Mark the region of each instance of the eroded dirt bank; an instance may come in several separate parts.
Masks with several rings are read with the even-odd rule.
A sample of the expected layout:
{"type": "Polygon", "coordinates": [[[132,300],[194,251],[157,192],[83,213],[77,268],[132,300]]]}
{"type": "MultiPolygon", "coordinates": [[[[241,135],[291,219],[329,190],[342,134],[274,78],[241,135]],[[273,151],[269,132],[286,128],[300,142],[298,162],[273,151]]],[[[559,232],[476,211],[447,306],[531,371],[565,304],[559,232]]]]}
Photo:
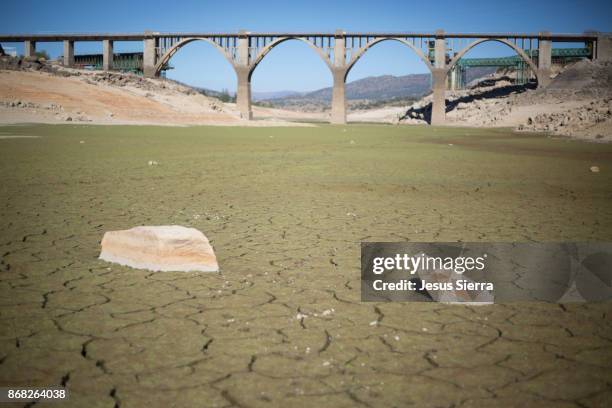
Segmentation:
{"type": "MultiPolygon", "coordinates": [[[[255,108],[256,115],[266,119],[253,121],[242,121],[235,104],[222,102],[217,99],[206,96],[189,87],[165,79],[147,79],[133,74],[78,70],[24,61],[21,65],[11,64],[0,64],[0,123],[66,123],[125,124],[192,125],[204,124],[211,125],[267,126],[288,125],[284,118],[291,120],[299,116],[292,112],[281,112],[274,109],[255,108]]],[[[13,62],[7,57],[1,57],[13,62]]]]}

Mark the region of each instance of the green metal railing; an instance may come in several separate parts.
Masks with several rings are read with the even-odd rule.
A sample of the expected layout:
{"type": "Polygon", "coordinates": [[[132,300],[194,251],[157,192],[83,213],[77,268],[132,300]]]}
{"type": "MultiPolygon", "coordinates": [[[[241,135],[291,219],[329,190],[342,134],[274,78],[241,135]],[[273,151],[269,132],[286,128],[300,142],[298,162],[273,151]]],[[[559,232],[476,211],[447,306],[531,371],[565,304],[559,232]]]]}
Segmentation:
{"type": "MultiPolygon", "coordinates": [[[[519,61],[524,61],[519,55],[494,58],[462,58],[458,61],[458,65],[470,67],[483,66],[497,66],[501,67],[508,66],[516,66],[519,61]]],[[[556,48],[551,51],[553,62],[554,63],[556,59],[562,59],[573,58],[578,59],[583,58],[587,58],[591,56],[591,50],[587,48],[556,48]]],[[[533,59],[537,59],[539,54],[537,50],[531,50],[531,56],[529,50],[525,50],[525,53],[533,59]]]]}
{"type": "MultiPolygon", "coordinates": [[[[143,74],[143,52],[137,52],[135,53],[115,53],[113,59],[113,70],[125,72],[130,72],[138,74],[143,74]]],[[[78,67],[97,70],[101,70],[103,66],[103,58],[102,54],[82,54],[74,56],[74,61],[75,66],[78,67]]],[[[165,69],[171,69],[168,65],[165,69]]]]}
{"type": "MultiPolygon", "coordinates": [[[[115,53],[113,59],[113,69],[116,70],[126,72],[142,73],[143,69],[143,53],[115,53]]],[[[103,58],[102,54],[86,54],[82,55],[75,55],[74,60],[75,66],[84,68],[95,69],[102,69],[103,63],[103,58]]]]}
{"type": "MultiPolygon", "coordinates": [[[[512,68],[517,72],[516,83],[522,85],[527,83],[530,79],[529,66],[519,55],[502,57],[492,58],[461,58],[453,69],[457,71],[450,74],[455,76],[455,88],[460,89],[465,86],[466,73],[469,68],[476,67],[487,67],[512,68]]],[[[566,63],[584,58],[590,58],[593,51],[589,48],[555,48],[551,50],[552,64],[566,63]]],[[[537,64],[537,59],[539,54],[537,49],[533,50],[524,50],[527,55],[537,64]]]]}

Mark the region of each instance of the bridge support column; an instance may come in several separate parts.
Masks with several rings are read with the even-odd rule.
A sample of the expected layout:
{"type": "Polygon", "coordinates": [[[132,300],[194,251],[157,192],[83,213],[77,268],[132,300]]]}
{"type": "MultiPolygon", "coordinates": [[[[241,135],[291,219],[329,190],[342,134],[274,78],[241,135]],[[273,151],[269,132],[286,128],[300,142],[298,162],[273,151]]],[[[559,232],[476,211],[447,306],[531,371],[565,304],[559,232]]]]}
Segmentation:
{"type": "Polygon", "coordinates": [[[332,103],[331,108],[331,124],[346,124],[346,108],[345,85],[346,70],[334,68],[332,71],[333,77],[332,103]]]}
{"type": "Polygon", "coordinates": [[[612,61],[612,36],[603,34],[604,33],[599,33],[597,38],[595,59],[603,61],[612,61]]]}
{"type": "Polygon", "coordinates": [[[333,79],[331,115],[330,120],[332,124],[346,124],[347,120],[346,115],[346,106],[345,83],[347,73],[346,66],[346,50],[345,39],[343,30],[336,30],[334,40],[334,57],[333,66],[331,67],[333,79]]]}
{"type": "Polygon", "coordinates": [[[434,67],[432,71],[432,88],[433,94],[431,116],[430,121],[431,125],[443,125],[445,122],[445,115],[446,111],[445,100],[446,82],[448,72],[446,68],[446,43],[443,30],[437,30],[436,34],[434,54],[434,67]]]}
{"type": "Polygon", "coordinates": [[[240,66],[236,67],[237,77],[238,80],[236,98],[236,103],[240,113],[241,118],[247,120],[251,120],[253,117],[251,106],[251,94],[250,71],[249,67],[244,67],[240,66]]]}
{"type": "Polygon", "coordinates": [[[251,106],[251,84],[250,82],[251,70],[249,54],[249,38],[246,31],[242,30],[241,29],[238,40],[238,63],[234,65],[237,76],[237,80],[236,103],[240,113],[241,118],[245,120],[252,120],[253,116],[251,106]]]}
{"type": "Polygon", "coordinates": [[[551,73],[552,61],[552,42],[549,37],[546,36],[551,34],[547,32],[543,32],[539,34],[545,37],[540,37],[538,44],[538,73],[537,71],[538,86],[539,88],[546,87],[551,81],[550,77],[551,73]]]}
{"type": "Polygon", "coordinates": [[[442,68],[435,68],[432,72],[432,92],[433,90],[432,108],[430,122],[431,125],[443,125],[445,122],[445,112],[446,108],[445,103],[445,97],[447,73],[446,69],[442,68]]]}
{"type": "Polygon", "coordinates": [[[449,81],[449,90],[453,90],[453,91],[458,89],[458,83],[457,85],[458,79],[458,66],[457,64],[450,70],[449,81]]]}
{"type": "Polygon", "coordinates": [[[155,68],[156,62],[156,38],[145,38],[143,45],[143,70],[144,76],[148,78],[152,78],[156,76],[156,72],[155,68]]]}
{"type": "Polygon", "coordinates": [[[103,40],[103,70],[107,71],[112,69],[113,67],[113,41],[109,40],[103,40]]]}
{"type": "Polygon", "coordinates": [[[74,64],[74,41],[66,40],[65,40],[63,46],[64,44],[63,59],[63,63],[65,67],[72,67],[74,64]]]}
{"type": "Polygon", "coordinates": [[[36,48],[36,41],[26,40],[24,43],[24,56],[27,58],[35,58],[36,48]]]}

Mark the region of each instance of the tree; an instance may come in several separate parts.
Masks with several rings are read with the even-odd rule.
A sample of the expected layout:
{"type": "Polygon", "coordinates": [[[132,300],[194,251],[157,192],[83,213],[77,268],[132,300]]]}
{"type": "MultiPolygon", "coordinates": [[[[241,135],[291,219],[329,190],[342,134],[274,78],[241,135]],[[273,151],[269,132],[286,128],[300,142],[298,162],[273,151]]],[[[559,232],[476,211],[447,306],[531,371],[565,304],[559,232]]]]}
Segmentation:
{"type": "Polygon", "coordinates": [[[228,102],[235,102],[235,97],[234,97],[230,95],[228,90],[224,88],[219,94],[218,97],[221,101],[225,103],[228,102]]]}
{"type": "Polygon", "coordinates": [[[47,51],[43,50],[41,51],[39,51],[35,52],[35,57],[38,59],[50,60],[51,59],[47,51]]]}

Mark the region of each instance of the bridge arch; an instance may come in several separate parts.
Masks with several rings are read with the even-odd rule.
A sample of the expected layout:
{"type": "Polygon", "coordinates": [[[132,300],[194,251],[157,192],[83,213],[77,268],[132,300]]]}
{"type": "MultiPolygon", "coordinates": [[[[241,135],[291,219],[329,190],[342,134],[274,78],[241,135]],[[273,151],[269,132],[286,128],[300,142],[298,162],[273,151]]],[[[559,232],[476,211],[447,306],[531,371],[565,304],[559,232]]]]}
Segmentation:
{"type": "Polygon", "coordinates": [[[224,49],[214,42],[207,38],[199,37],[195,37],[191,38],[187,38],[178,42],[163,55],[155,65],[155,76],[158,76],[162,69],[164,65],[168,63],[171,58],[183,47],[188,44],[195,41],[203,41],[208,43],[214,46],[214,48],[218,50],[235,70],[236,67],[231,55],[224,49]]]}
{"type": "Polygon", "coordinates": [[[333,65],[328,55],[325,54],[322,49],[318,47],[306,38],[303,37],[291,36],[279,38],[271,42],[260,50],[260,51],[255,58],[249,65],[250,69],[249,76],[249,80],[251,79],[252,75],[256,68],[266,55],[274,48],[284,42],[291,40],[297,40],[303,42],[315,51],[327,66],[331,70],[333,70],[333,65]]]}
{"type": "Polygon", "coordinates": [[[515,51],[519,57],[523,59],[525,63],[527,63],[530,68],[535,76],[539,84],[540,80],[538,76],[538,68],[529,56],[520,48],[513,43],[505,39],[499,38],[485,38],[483,39],[479,39],[474,41],[468,45],[456,54],[446,66],[447,71],[450,71],[466,53],[476,46],[485,42],[498,42],[506,45],[515,51]]]}
{"type": "Polygon", "coordinates": [[[375,45],[385,41],[396,41],[408,47],[415,52],[418,57],[422,60],[430,71],[432,71],[434,67],[429,60],[423,53],[422,51],[409,42],[403,39],[399,38],[378,38],[368,43],[363,47],[359,49],[355,55],[353,55],[351,59],[347,65],[344,79],[345,81],[349,73],[356,63],[369,49],[375,45]]]}

